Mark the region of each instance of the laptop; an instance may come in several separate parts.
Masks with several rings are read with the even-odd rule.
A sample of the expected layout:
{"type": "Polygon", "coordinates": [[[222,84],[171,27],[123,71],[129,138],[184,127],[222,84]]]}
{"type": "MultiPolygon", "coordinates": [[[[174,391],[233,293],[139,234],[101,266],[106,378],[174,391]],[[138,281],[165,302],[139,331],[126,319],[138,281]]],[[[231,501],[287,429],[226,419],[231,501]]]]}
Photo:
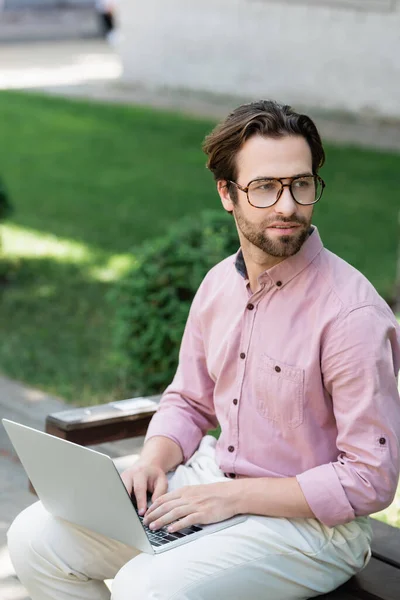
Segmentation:
{"type": "Polygon", "coordinates": [[[141,551],[150,554],[157,554],[246,520],[247,515],[239,515],[214,524],[192,526],[171,534],[164,527],[154,532],[143,524],[143,518],[138,513],[135,498],[130,496],[112,459],[104,454],[7,419],[1,420],[20,460],[44,507],[53,515],[136,548],[141,551]]]}

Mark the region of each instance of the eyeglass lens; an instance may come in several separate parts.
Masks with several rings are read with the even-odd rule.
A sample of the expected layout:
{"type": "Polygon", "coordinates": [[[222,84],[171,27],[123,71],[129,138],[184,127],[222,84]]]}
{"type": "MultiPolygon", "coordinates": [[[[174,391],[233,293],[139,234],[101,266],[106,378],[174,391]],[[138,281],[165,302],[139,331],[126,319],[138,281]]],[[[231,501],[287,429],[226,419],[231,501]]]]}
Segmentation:
{"type": "MultiPolygon", "coordinates": [[[[275,203],[282,189],[282,185],[279,180],[271,179],[266,180],[258,180],[251,183],[248,190],[249,199],[252,205],[259,207],[266,207],[275,203]]],[[[310,204],[316,202],[321,197],[323,188],[319,178],[309,177],[303,177],[294,179],[290,185],[291,192],[296,201],[301,204],[310,204]]]]}

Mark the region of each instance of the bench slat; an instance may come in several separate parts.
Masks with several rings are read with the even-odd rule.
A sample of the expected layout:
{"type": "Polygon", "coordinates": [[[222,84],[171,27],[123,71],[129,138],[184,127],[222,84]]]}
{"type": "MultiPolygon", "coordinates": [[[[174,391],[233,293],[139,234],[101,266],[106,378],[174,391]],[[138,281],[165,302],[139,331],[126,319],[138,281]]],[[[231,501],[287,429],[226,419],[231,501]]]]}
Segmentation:
{"type": "MultiPolygon", "coordinates": [[[[379,521],[377,519],[371,518],[370,520],[373,532],[373,538],[371,546],[374,557],[383,561],[400,569],[400,528],[394,527],[379,521]]],[[[400,598],[400,587],[398,597],[400,598]]]]}
{"type": "Polygon", "coordinates": [[[367,600],[372,597],[383,600],[399,600],[400,594],[400,570],[375,558],[372,557],[366,568],[351,579],[346,586],[349,591],[353,594],[359,594],[359,597],[367,600]]]}
{"type": "Polygon", "coordinates": [[[363,600],[366,598],[360,595],[356,595],[355,596],[356,592],[353,593],[346,590],[344,586],[342,586],[335,591],[328,594],[321,595],[316,598],[319,600],[363,600]]]}

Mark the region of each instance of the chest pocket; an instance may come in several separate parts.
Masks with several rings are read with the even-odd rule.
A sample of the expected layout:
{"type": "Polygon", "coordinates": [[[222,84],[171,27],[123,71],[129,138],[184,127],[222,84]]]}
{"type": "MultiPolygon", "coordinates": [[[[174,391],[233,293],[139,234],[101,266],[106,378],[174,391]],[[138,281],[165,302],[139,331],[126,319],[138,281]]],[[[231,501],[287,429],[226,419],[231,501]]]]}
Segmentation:
{"type": "Polygon", "coordinates": [[[287,365],[264,354],[261,357],[259,370],[257,374],[255,387],[256,395],[257,411],[263,418],[280,423],[282,428],[289,428],[293,429],[302,424],[304,417],[304,383],[305,373],[303,369],[287,365]]]}

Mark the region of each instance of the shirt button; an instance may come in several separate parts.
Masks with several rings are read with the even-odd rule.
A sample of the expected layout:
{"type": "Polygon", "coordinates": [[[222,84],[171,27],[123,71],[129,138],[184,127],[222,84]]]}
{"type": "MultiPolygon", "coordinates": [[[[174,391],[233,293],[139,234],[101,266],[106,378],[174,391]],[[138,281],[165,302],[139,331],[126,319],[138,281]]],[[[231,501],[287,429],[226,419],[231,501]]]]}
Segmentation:
{"type": "Polygon", "coordinates": [[[233,447],[232,445],[228,447],[228,451],[231,452],[235,451],[234,450],[234,445],[233,447]]]}
{"type": "Polygon", "coordinates": [[[242,352],[241,354],[240,352],[240,358],[243,359],[244,359],[246,355],[244,355],[246,354],[242,352]]]}
{"type": "Polygon", "coordinates": [[[277,281],[276,284],[277,287],[281,287],[282,285],[282,281],[277,281]]]}
{"type": "Polygon", "coordinates": [[[381,445],[385,445],[386,443],[386,439],[383,437],[382,436],[379,440],[379,442],[381,445]]]}
{"type": "Polygon", "coordinates": [[[233,399],[233,404],[236,405],[238,404],[238,399],[234,398],[236,399],[233,399]]]}
{"type": "Polygon", "coordinates": [[[279,366],[275,366],[275,370],[278,374],[279,373],[281,372],[281,368],[279,366]]]}
{"type": "Polygon", "coordinates": [[[254,305],[250,303],[247,305],[247,309],[249,310],[253,310],[254,309],[254,305]]]}

